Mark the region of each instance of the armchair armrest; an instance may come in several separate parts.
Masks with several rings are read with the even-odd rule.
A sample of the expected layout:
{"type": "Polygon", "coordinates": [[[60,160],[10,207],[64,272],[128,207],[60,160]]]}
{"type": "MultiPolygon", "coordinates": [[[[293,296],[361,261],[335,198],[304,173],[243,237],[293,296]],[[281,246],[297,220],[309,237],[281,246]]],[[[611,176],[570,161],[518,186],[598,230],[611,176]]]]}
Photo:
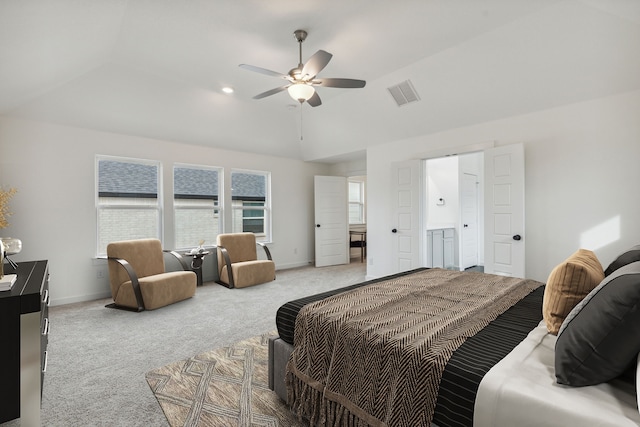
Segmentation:
{"type": "Polygon", "coordinates": [[[188,264],[187,263],[184,258],[181,254],[175,251],[171,250],[163,250],[164,253],[168,253],[174,256],[180,263],[181,264],[184,271],[191,271],[188,264]]]}
{"type": "Polygon", "coordinates": [[[235,288],[231,262],[229,254],[227,250],[223,246],[217,245],[217,250],[221,252],[227,268],[228,286],[230,288],[235,288]]]}
{"type": "Polygon", "coordinates": [[[262,247],[264,250],[266,254],[268,260],[272,260],[271,254],[270,251],[266,245],[266,244],[260,242],[256,242],[258,246],[262,247]]]}
{"type": "Polygon", "coordinates": [[[133,288],[136,299],[137,306],[137,311],[140,312],[145,310],[144,304],[139,284],[138,278],[133,268],[130,263],[125,260],[120,258],[108,257],[107,259],[110,261],[114,261],[120,264],[124,268],[128,275],[132,283],[133,288]]]}

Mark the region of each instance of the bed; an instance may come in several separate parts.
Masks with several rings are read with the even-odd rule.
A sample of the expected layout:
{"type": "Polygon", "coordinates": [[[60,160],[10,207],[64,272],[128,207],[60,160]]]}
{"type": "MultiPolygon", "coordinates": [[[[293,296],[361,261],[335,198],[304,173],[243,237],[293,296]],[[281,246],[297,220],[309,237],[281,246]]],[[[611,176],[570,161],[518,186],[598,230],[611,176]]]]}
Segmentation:
{"type": "MultiPolygon", "coordinates": [[[[288,402],[293,411],[313,425],[448,426],[552,425],[583,425],[585,420],[599,420],[595,425],[640,426],[634,379],[638,346],[626,343],[614,348],[614,353],[624,353],[625,366],[611,370],[615,376],[597,384],[574,387],[573,369],[557,366],[556,347],[564,351],[562,363],[568,363],[564,341],[576,340],[574,328],[566,328],[566,323],[581,325],[598,299],[581,296],[565,316],[565,331],[553,336],[548,331],[550,286],[534,281],[470,272],[456,272],[439,269],[419,269],[288,302],[279,309],[276,318],[279,335],[269,344],[269,384],[280,398],[288,402]],[[572,371],[562,386],[554,373],[572,371]],[[627,366],[633,358],[633,370],[627,366]]],[[[596,273],[590,281],[613,282],[596,293],[598,284],[581,287],[581,292],[605,294],[623,278],[627,289],[640,277],[640,246],[637,251],[638,262],[631,262],[631,274],[626,267],[602,281],[596,273]]],[[[581,273],[570,256],[563,264],[581,273]]],[[[556,273],[566,281],[566,270],[556,273]]]]}

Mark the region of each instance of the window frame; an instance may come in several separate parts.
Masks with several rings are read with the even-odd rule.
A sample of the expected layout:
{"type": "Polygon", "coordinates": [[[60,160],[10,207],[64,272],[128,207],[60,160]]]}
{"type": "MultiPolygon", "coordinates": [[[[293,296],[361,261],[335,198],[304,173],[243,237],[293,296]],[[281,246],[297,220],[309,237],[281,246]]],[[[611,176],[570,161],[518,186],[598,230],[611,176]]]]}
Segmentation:
{"type": "MultiPolygon", "coordinates": [[[[182,209],[195,209],[210,210],[212,206],[192,206],[186,207],[176,206],[175,179],[176,168],[186,169],[217,171],[218,175],[217,191],[218,191],[217,199],[214,203],[213,211],[218,211],[218,228],[216,235],[224,233],[224,168],[219,166],[213,166],[192,164],[180,163],[174,163],[172,170],[173,190],[172,199],[174,218],[173,222],[174,242],[177,249],[186,249],[192,246],[182,248],[178,246],[178,228],[176,211],[182,209]],[[217,207],[215,204],[217,201],[217,207]]],[[[215,245],[215,241],[205,242],[206,246],[215,245]]],[[[189,200],[187,197],[181,200],[189,200]]],[[[195,197],[191,200],[199,199],[195,197]]]]}
{"type": "Polygon", "coordinates": [[[349,212],[351,211],[350,207],[353,205],[357,205],[359,207],[360,217],[360,222],[351,222],[351,217],[349,214],[349,225],[365,225],[366,223],[365,195],[365,181],[362,180],[348,179],[348,186],[350,187],[351,184],[357,184],[359,187],[359,199],[357,202],[351,201],[351,191],[348,187],[348,196],[349,212]]]}
{"type": "MultiPolygon", "coordinates": [[[[103,253],[100,246],[101,225],[100,218],[101,211],[118,209],[123,210],[131,209],[132,210],[151,210],[156,212],[158,221],[155,238],[158,238],[162,242],[164,241],[163,236],[164,223],[162,175],[162,162],[155,160],[105,155],[97,154],[95,158],[94,170],[95,174],[94,192],[95,200],[96,228],[95,226],[95,249],[97,257],[106,256],[106,246],[103,253]],[[101,161],[109,161],[123,163],[131,163],[148,166],[152,166],[156,167],[156,203],[153,205],[147,205],[132,203],[107,204],[101,203],[99,167],[101,161]]],[[[153,197],[148,197],[140,195],[142,197],[135,197],[127,196],[117,198],[121,199],[153,199],[153,197]]],[[[116,198],[116,196],[101,196],[104,197],[112,197],[116,198]]]]}
{"type": "MultiPolygon", "coordinates": [[[[247,174],[264,176],[265,180],[265,195],[264,206],[247,206],[244,202],[255,202],[260,200],[243,199],[237,198],[234,199],[233,189],[232,187],[230,193],[232,203],[231,206],[231,222],[230,226],[233,231],[234,227],[235,213],[242,210],[242,218],[245,219],[244,211],[249,210],[263,210],[264,214],[264,234],[260,233],[254,233],[257,241],[264,243],[272,243],[272,233],[271,178],[271,171],[262,171],[242,169],[232,168],[230,172],[231,187],[233,186],[233,174],[247,174]],[[233,202],[235,201],[242,201],[241,205],[233,202]]],[[[256,217],[252,217],[254,220],[256,217]]]]}

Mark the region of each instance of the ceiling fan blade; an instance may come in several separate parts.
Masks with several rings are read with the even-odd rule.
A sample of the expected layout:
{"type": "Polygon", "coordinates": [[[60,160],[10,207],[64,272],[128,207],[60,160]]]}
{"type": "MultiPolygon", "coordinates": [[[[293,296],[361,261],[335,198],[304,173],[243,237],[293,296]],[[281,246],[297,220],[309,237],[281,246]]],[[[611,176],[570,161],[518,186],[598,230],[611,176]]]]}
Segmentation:
{"type": "Polygon", "coordinates": [[[361,88],[366,85],[366,81],[362,80],[341,78],[321,78],[313,81],[311,84],[325,87],[344,88],[361,88]]]}
{"type": "Polygon", "coordinates": [[[282,91],[286,90],[290,85],[289,84],[276,88],[270,90],[257,95],[252,98],[254,99],[260,99],[273,95],[282,91]]]}
{"type": "Polygon", "coordinates": [[[318,50],[313,56],[308,59],[303,68],[301,73],[302,79],[308,80],[313,78],[323,69],[324,69],[331,59],[333,55],[323,50],[318,50]]]}
{"type": "Polygon", "coordinates": [[[311,107],[316,107],[322,104],[322,103],[317,91],[315,92],[314,92],[313,96],[307,100],[307,101],[311,107]]]}
{"type": "Polygon", "coordinates": [[[285,79],[289,79],[289,76],[281,73],[266,69],[259,67],[246,64],[239,64],[239,67],[247,70],[263,74],[270,76],[277,77],[285,79]]]}

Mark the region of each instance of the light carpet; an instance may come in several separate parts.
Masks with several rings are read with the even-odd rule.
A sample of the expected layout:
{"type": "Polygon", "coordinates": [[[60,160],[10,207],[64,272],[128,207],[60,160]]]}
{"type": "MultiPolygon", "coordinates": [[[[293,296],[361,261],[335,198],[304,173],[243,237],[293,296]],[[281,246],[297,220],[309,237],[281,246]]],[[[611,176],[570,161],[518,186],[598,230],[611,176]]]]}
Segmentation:
{"type": "Polygon", "coordinates": [[[247,339],[228,346],[200,354],[190,358],[155,369],[146,373],[146,379],[171,426],[304,426],[268,386],[268,338],[278,334],[274,331],[269,333],[247,339]]]}

